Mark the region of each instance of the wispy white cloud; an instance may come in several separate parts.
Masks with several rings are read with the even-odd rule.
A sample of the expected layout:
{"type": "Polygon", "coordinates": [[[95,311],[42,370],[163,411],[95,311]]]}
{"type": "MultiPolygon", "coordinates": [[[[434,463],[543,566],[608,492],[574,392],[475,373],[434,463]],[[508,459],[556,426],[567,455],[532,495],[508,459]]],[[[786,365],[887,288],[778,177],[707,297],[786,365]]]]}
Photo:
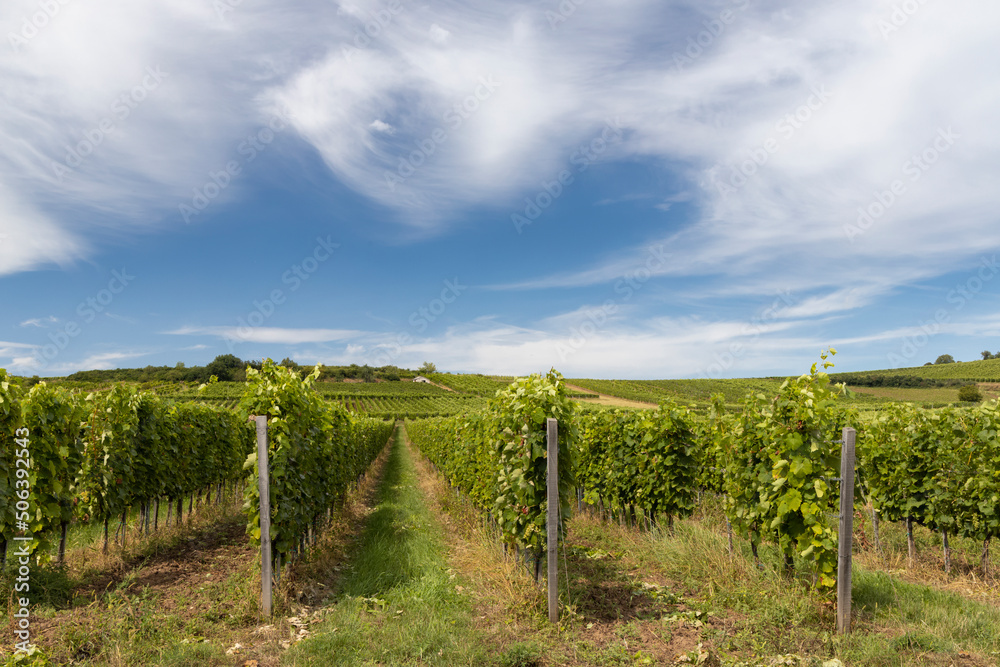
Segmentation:
{"type": "MultiPolygon", "coordinates": [[[[262,92],[299,68],[308,50],[331,40],[323,24],[335,10],[310,3],[244,3],[221,18],[210,2],[179,0],[167,4],[146,0],[101,0],[85,3],[57,3],[59,12],[36,31],[24,29],[41,10],[35,0],[8,0],[0,9],[0,32],[5,36],[0,55],[0,76],[8,103],[0,107],[0,227],[0,275],[77,261],[93,251],[86,239],[118,232],[134,233],[168,218],[178,220],[178,204],[236,154],[237,144],[268,117],[258,100],[262,92]],[[31,38],[15,45],[8,36],[28,32],[31,38]]],[[[226,197],[237,196],[238,185],[227,190],[226,197]]]]}
{"type": "Polygon", "coordinates": [[[132,325],[137,324],[138,320],[134,318],[124,316],[105,311],[104,315],[110,319],[132,325]]]}
{"type": "Polygon", "coordinates": [[[20,323],[19,327],[29,327],[46,328],[50,325],[58,323],[59,319],[54,316],[50,316],[43,318],[31,318],[20,323]]]}
{"type": "Polygon", "coordinates": [[[208,326],[188,326],[163,333],[173,335],[186,335],[211,336],[238,342],[244,342],[293,345],[308,343],[323,343],[355,339],[365,335],[364,331],[339,329],[303,329],[268,327],[208,326]]]}
{"type": "Polygon", "coordinates": [[[124,361],[143,357],[148,355],[149,351],[142,351],[140,352],[109,352],[93,354],[76,363],[49,367],[48,372],[71,370],[88,369],[104,370],[121,367],[124,361]]]}

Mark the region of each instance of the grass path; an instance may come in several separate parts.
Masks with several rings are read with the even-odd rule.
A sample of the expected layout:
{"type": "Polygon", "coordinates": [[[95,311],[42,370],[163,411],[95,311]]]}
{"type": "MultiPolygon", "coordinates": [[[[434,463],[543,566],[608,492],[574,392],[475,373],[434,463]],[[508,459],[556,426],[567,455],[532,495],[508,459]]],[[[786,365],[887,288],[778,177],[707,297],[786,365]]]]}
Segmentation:
{"type": "Polygon", "coordinates": [[[375,505],[322,624],[311,626],[312,637],[299,643],[284,656],[283,665],[468,665],[493,664],[488,637],[476,626],[472,600],[464,592],[463,580],[451,572],[445,557],[445,542],[442,525],[428,508],[418,482],[415,464],[401,430],[397,430],[375,505]]]}

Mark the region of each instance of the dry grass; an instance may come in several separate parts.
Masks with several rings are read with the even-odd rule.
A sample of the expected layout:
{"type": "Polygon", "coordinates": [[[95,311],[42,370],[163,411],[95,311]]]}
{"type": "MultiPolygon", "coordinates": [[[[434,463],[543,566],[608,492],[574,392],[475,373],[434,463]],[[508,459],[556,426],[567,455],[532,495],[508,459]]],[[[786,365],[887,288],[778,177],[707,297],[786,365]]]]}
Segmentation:
{"type": "Polygon", "coordinates": [[[564,385],[570,390],[589,393],[596,394],[596,398],[578,398],[572,399],[583,404],[604,405],[602,406],[631,408],[650,409],[657,407],[654,403],[641,402],[598,393],[592,390],[570,384],[564,385]]]}

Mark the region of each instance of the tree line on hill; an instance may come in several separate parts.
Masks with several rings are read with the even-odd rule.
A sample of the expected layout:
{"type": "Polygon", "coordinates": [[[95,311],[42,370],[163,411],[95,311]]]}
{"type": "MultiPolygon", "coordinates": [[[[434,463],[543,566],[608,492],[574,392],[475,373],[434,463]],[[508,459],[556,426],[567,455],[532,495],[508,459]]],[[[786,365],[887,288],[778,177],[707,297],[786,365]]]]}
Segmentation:
{"type": "Polygon", "coordinates": [[[842,373],[830,375],[834,380],[840,382],[845,382],[852,386],[867,387],[916,388],[951,387],[967,385],[968,380],[930,378],[911,375],[890,375],[874,373],[842,373]]]}
{"type": "MultiPolygon", "coordinates": [[[[80,371],[67,376],[64,380],[101,383],[108,382],[208,382],[213,375],[220,381],[245,381],[247,366],[258,370],[262,368],[262,360],[244,360],[232,354],[218,355],[212,362],[202,366],[186,366],[182,361],[174,366],[147,366],[143,368],[80,371]]],[[[348,366],[323,366],[319,380],[324,381],[342,381],[347,379],[367,382],[410,380],[422,372],[433,372],[434,365],[426,362],[418,372],[389,365],[380,367],[352,364],[348,366]]],[[[301,365],[286,357],[279,365],[309,374],[314,366],[301,365]]],[[[26,380],[29,387],[42,379],[36,376],[26,380]]]]}
{"type": "MultiPolygon", "coordinates": [[[[956,361],[952,355],[948,354],[942,354],[933,362],[928,362],[923,365],[926,366],[942,364],[956,363],[956,361]]],[[[993,353],[987,350],[985,350],[980,353],[983,360],[1000,359],[1000,351],[993,353]]]]}

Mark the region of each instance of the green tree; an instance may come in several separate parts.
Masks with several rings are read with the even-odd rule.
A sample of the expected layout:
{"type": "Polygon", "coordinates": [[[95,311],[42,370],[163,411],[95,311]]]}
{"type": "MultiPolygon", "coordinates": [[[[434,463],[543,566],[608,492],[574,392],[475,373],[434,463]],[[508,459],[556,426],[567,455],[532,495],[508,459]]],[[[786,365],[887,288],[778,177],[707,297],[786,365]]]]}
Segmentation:
{"type": "Polygon", "coordinates": [[[984,397],[978,386],[974,384],[963,386],[959,389],[958,396],[958,400],[964,402],[981,402],[984,397]]]}
{"type": "Polygon", "coordinates": [[[952,355],[948,354],[943,354],[938,357],[933,364],[942,364],[955,363],[955,360],[952,355]]]}
{"type": "Polygon", "coordinates": [[[982,358],[984,360],[989,360],[994,358],[993,354],[989,351],[985,350],[981,352],[982,358]]]}
{"type": "Polygon", "coordinates": [[[245,363],[233,354],[218,355],[214,360],[205,367],[206,374],[211,375],[216,375],[220,381],[243,381],[245,378],[245,363]]]}
{"type": "Polygon", "coordinates": [[[418,371],[421,375],[425,375],[437,372],[436,366],[434,363],[425,361],[418,371]]]}

